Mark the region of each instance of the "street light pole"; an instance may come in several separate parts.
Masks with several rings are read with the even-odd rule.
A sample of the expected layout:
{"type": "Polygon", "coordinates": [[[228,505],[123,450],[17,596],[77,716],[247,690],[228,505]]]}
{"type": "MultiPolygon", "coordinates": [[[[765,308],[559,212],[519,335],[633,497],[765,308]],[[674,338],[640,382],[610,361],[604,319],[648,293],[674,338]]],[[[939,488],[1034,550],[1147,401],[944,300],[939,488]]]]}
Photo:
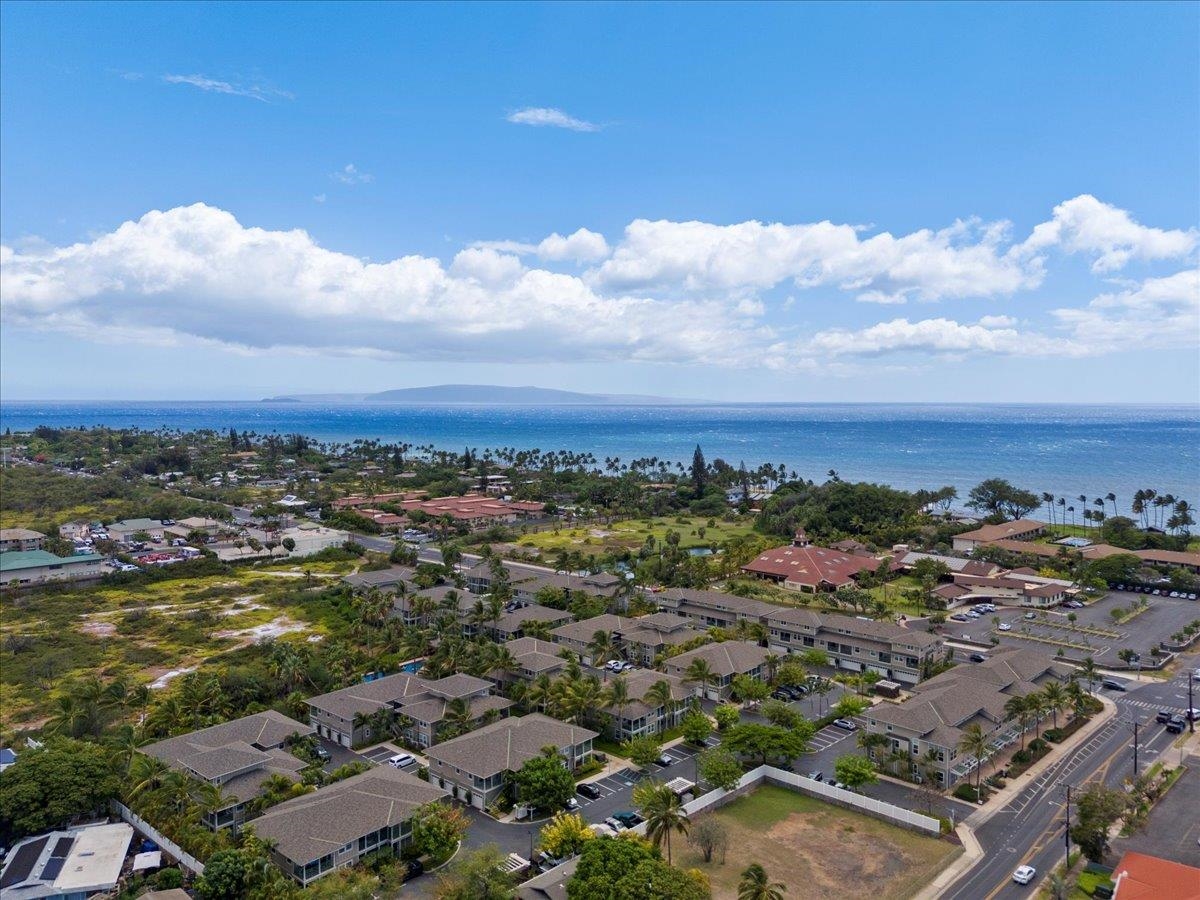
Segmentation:
{"type": "Polygon", "coordinates": [[[1194,672],[1188,672],[1188,711],[1187,716],[1189,724],[1189,733],[1195,734],[1195,717],[1193,702],[1193,692],[1194,672]]]}

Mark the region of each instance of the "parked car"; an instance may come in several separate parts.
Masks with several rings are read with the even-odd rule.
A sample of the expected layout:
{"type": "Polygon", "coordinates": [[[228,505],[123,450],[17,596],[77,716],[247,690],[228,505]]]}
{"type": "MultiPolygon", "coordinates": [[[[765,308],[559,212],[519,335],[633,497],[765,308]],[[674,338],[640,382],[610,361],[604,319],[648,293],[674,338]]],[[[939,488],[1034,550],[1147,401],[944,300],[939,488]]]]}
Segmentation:
{"type": "Polygon", "coordinates": [[[1125,692],[1127,689],[1124,683],[1111,679],[1104,679],[1102,682],[1102,688],[1114,691],[1125,692]]]}
{"type": "Polygon", "coordinates": [[[578,811],[581,807],[580,803],[574,797],[570,797],[566,802],[566,809],[572,811],[578,811]]]}
{"type": "Polygon", "coordinates": [[[844,790],[851,790],[848,786],[844,784],[839,781],[835,781],[833,784],[834,787],[844,790]]]}
{"type": "Polygon", "coordinates": [[[1180,595],[1178,591],[1171,591],[1169,595],[1167,595],[1171,598],[1178,598],[1181,596],[1180,595]]]}
{"type": "Polygon", "coordinates": [[[1019,884],[1028,885],[1036,875],[1037,871],[1035,867],[1027,865],[1022,865],[1015,870],[1012,877],[1013,881],[1019,884]]]}
{"type": "Polygon", "coordinates": [[[415,759],[411,754],[405,753],[401,753],[395,755],[388,759],[388,764],[399,770],[415,763],[415,759]]]}
{"type": "Polygon", "coordinates": [[[327,762],[331,759],[331,755],[328,749],[323,746],[318,745],[314,751],[316,756],[322,761],[327,762]]]}
{"type": "Polygon", "coordinates": [[[1007,632],[1012,630],[1012,624],[1004,622],[998,625],[998,630],[1007,632]]]}
{"type": "Polygon", "coordinates": [[[422,862],[418,859],[413,859],[406,862],[402,880],[404,883],[412,880],[424,873],[424,867],[422,862]]]}
{"type": "Polygon", "coordinates": [[[602,796],[600,791],[593,784],[587,783],[579,783],[576,788],[577,793],[589,799],[594,800],[598,799],[602,796]]]}
{"type": "Polygon", "coordinates": [[[808,773],[807,772],[807,777],[816,781],[823,781],[823,773],[819,771],[813,771],[808,773]]]}
{"type": "Polygon", "coordinates": [[[832,724],[836,727],[848,731],[856,731],[859,727],[849,720],[842,718],[834,720],[832,724]]]}
{"type": "Polygon", "coordinates": [[[1196,708],[1191,708],[1184,711],[1183,716],[1187,720],[1195,722],[1200,722],[1200,709],[1196,708]]]}
{"type": "Polygon", "coordinates": [[[1174,711],[1170,710],[1160,710],[1156,715],[1156,722],[1160,724],[1165,724],[1175,717],[1174,711]]]}
{"type": "Polygon", "coordinates": [[[1175,734],[1181,734],[1187,726],[1187,723],[1182,716],[1173,716],[1166,724],[1165,728],[1167,732],[1175,734]]]}
{"type": "Polygon", "coordinates": [[[664,752],[658,756],[657,762],[660,766],[665,767],[671,766],[674,760],[671,756],[664,752]]]}
{"type": "Polygon", "coordinates": [[[604,820],[604,824],[616,832],[619,832],[627,829],[627,826],[614,817],[609,817],[604,820]]]}
{"type": "Polygon", "coordinates": [[[954,621],[963,622],[969,621],[969,616],[965,614],[959,613],[959,614],[950,615],[950,619],[954,621]]]}
{"type": "Polygon", "coordinates": [[[969,657],[970,661],[978,663],[982,663],[986,661],[986,656],[980,653],[972,653],[969,657]]]}
{"type": "Polygon", "coordinates": [[[613,812],[612,818],[623,824],[627,828],[632,828],[644,821],[642,817],[632,811],[625,810],[613,812]]]}
{"type": "Polygon", "coordinates": [[[1027,620],[1032,620],[1036,618],[1036,612],[1030,611],[1024,614],[1023,618],[1027,620]]]}
{"type": "Polygon", "coordinates": [[[784,702],[791,702],[794,698],[791,694],[781,689],[777,689],[770,694],[771,698],[784,702]]]}
{"type": "Polygon", "coordinates": [[[1198,596],[1196,593],[1188,593],[1186,598],[1190,601],[1196,601],[1198,596]]]}

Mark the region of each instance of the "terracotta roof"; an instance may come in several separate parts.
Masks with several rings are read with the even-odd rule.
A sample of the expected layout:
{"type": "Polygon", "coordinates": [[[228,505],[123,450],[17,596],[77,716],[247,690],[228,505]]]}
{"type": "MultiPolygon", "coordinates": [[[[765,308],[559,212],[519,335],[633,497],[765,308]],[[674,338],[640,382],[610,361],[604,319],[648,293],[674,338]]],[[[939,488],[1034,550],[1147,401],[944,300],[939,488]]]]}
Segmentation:
{"type": "Polygon", "coordinates": [[[823,584],[840,586],[850,583],[853,576],[865,570],[875,570],[879,561],[873,558],[849,555],[835,550],[813,546],[802,547],[787,545],[766,551],[741,568],[743,571],[782,579],[788,583],[793,583],[815,588],[823,584]]]}
{"type": "Polygon", "coordinates": [[[1022,535],[1030,535],[1046,528],[1046,523],[1035,520],[1023,519],[1018,519],[1013,521],[992,525],[984,525],[974,530],[954,535],[954,540],[970,540],[978,542],[988,542],[1006,539],[1017,538],[1022,535]]]}
{"type": "Polygon", "coordinates": [[[1186,552],[1156,549],[1134,551],[1135,555],[1146,561],[1190,566],[1191,567],[1200,568],[1200,552],[1186,552]]]}
{"type": "Polygon", "coordinates": [[[1198,900],[1200,896],[1200,869],[1179,863],[1132,851],[1126,853],[1113,871],[1112,878],[1119,884],[1114,900],[1198,900]]]}

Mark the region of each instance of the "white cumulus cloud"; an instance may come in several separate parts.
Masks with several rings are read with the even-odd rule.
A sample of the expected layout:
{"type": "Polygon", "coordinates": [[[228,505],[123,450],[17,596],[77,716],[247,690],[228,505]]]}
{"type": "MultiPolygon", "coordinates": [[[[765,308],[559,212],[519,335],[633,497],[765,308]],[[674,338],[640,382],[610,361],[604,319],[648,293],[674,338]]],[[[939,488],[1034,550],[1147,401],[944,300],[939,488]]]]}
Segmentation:
{"type": "Polygon", "coordinates": [[[1150,261],[1185,257],[1197,247],[1198,230],[1167,230],[1141,225],[1126,211],[1084,194],[1059,204],[1054,208],[1051,220],[1036,226],[1023,248],[1034,252],[1057,245],[1067,252],[1094,255],[1092,267],[1095,272],[1111,272],[1121,269],[1131,260],[1150,261]]]}
{"type": "Polygon", "coordinates": [[[374,175],[358,170],[354,164],[350,163],[345,166],[341,169],[331,174],[331,178],[341,183],[348,185],[355,185],[369,183],[374,180],[374,175]]]}

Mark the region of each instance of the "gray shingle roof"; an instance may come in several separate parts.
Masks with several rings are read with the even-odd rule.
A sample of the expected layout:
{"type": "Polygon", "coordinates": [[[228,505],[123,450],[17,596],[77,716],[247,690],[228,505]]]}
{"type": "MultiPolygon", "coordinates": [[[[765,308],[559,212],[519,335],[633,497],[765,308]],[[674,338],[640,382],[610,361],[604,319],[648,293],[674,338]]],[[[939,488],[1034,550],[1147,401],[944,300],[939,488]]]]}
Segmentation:
{"type": "Polygon", "coordinates": [[[687,669],[691,662],[697,658],[706,660],[714,673],[721,676],[742,674],[757,668],[771,651],[750,641],[725,641],[700,647],[671,658],[667,662],[667,667],[674,672],[681,672],[687,669]]]}
{"type": "Polygon", "coordinates": [[[471,733],[431,747],[425,752],[428,758],[484,778],[506,771],[516,771],[528,760],[538,755],[543,747],[550,745],[560,748],[576,745],[598,736],[596,732],[560,721],[538,713],[532,713],[522,717],[502,720],[483,727],[471,733]]]}
{"type": "Polygon", "coordinates": [[[272,842],[280,854],[298,864],[305,864],[333,852],[365,835],[384,827],[399,824],[410,818],[420,805],[447,797],[447,792],[389,766],[380,766],[274,807],[253,822],[257,836],[272,842]]]}

